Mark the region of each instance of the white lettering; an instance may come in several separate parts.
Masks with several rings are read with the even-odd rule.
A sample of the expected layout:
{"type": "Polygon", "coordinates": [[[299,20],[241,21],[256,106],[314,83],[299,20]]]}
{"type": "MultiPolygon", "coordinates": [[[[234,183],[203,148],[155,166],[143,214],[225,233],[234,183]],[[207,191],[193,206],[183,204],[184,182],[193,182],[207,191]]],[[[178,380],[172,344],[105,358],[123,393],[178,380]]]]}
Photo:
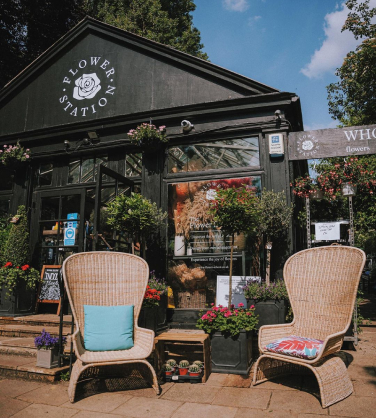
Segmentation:
{"type": "Polygon", "coordinates": [[[68,100],[67,105],[64,109],[66,111],[68,108],[73,107],[73,106],[68,100]]]}
{"type": "Polygon", "coordinates": [[[87,63],[86,60],[82,60],[79,62],[79,66],[81,69],[86,67],[87,63]],[[82,66],[81,64],[82,62],[82,66]]]}
{"type": "Polygon", "coordinates": [[[376,135],[375,134],[376,128],[374,128],[372,132],[372,136],[376,139],[376,135]]]}
{"type": "Polygon", "coordinates": [[[105,93],[108,94],[114,95],[112,94],[114,94],[113,90],[115,90],[115,87],[109,86],[108,87],[108,88],[105,93]]]}
{"type": "Polygon", "coordinates": [[[59,99],[60,103],[64,103],[64,101],[65,101],[69,98],[67,97],[69,96],[65,95],[59,99]]]}
{"type": "Polygon", "coordinates": [[[107,99],[105,98],[100,98],[98,102],[99,106],[104,107],[107,103],[107,99]],[[103,101],[105,102],[100,102],[103,101]]]}
{"type": "Polygon", "coordinates": [[[70,114],[70,115],[77,116],[77,106],[70,114]]]}
{"type": "Polygon", "coordinates": [[[105,60],[100,67],[103,69],[106,69],[107,65],[111,63],[107,60],[105,60]]]}
{"type": "Polygon", "coordinates": [[[346,147],[346,152],[350,153],[359,152],[366,152],[370,151],[370,148],[368,147],[353,147],[353,148],[349,146],[346,147]]]}
{"type": "Polygon", "coordinates": [[[360,131],[360,140],[369,139],[370,139],[369,136],[369,129],[366,129],[365,131],[366,131],[368,136],[367,138],[363,138],[364,134],[365,136],[364,130],[361,130],[360,131]]]}
{"type": "Polygon", "coordinates": [[[356,138],[358,130],[355,130],[355,134],[354,136],[354,131],[344,131],[344,132],[346,136],[348,141],[352,140],[350,139],[356,140],[356,138]]]}
{"type": "Polygon", "coordinates": [[[64,78],[63,83],[67,83],[70,84],[71,82],[71,80],[69,78],[65,77],[64,78]]]}
{"type": "Polygon", "coordinates": [[[82,114],[82,116],[86,116],[86,110],[88,110],[88,107],[83,107],[85,108],[81,108],[82,114]]]}
{"type": "Polygon", "coordinates": [[[97,65],[101,57],[91,57],[91,65],[97,65]]]}
{"type": "Polygon", "coordinates": [[[94,104],[91,105],[92,111],[92,113],[96,113],[95,106],[94,104]]]}
{"type": "Polygon", "coordinates": [[[115,73],[115,71],[113,67],[112,69],[111,69],[107,71],[106,72],[107,78],[111,75],[115,73]]]}
{"type": "Polygon", "coordinates": [[[74,71],[71,69],[68,71],[74,76],[77,74],[78,70],[77,69],[74,71]]]}

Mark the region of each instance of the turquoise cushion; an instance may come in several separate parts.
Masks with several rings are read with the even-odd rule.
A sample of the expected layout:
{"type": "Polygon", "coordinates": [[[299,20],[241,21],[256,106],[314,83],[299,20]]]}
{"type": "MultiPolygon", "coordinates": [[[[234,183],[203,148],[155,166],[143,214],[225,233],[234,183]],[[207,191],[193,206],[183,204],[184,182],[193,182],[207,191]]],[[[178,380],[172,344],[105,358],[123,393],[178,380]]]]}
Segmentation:
{"type": "Polygon", "coordinates": [[[114,306],[100,306],[84,305],[85,324],[84,333],[84,341],[85,349],[91,351],[102,351],[125,350],[134,347],[133,336],[133,313],[134,305],[114,306]]]}

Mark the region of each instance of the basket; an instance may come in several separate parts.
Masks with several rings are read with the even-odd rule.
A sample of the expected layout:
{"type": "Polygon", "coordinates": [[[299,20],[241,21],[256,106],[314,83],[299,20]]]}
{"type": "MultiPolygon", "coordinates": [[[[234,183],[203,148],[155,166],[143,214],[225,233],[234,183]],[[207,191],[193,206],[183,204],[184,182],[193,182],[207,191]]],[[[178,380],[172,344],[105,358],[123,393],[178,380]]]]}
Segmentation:
{"type": "Polygon", "coordinates": [[[201,289],[199,290],[178,292],[177,296],[178,300],[178,302],[177,306],[180,308],[205,308],[206,304],[206,291],[205,289],[201,289]]]}

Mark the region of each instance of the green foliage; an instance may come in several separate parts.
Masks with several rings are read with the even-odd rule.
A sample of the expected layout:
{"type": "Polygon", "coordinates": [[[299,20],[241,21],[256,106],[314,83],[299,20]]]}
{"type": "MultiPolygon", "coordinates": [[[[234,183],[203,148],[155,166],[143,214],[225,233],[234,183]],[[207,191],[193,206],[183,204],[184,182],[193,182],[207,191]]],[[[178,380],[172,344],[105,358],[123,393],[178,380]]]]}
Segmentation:
{"type": "Polygon", "coordinates": [[[181,368],[185,368],[189,367],[189,361],[187,360],[181,360],[179,363],[179,367],[181,368]]]}
{"type": "Polygon", "coordinates": [[[234,336],[238,335],[242,330],[249,331],[254,330],[258,323],[258,317],[254,313],[254,306],[247,310],[241,302],[236,309],[232,304],[230,309],[221,305],[217,307],[214,306],[209,310],[206,313],[200,312],[201,317],[197,322],[196,327],[203,330],[207,333],[210,334],[217,331],[234,336]]]}
{"type": "Polygon", "coordinates": [[[18,215],[14,216],[19,218],[18,222],[12,225],[8,238],[7,242],[4,249],[4,257],[6,262],[11,262],[15,266],[19,266],[23,265],[28,264],[29,260],[29,239],[28,224],[26,208],[22,205],[23,206],[19,206],[17,214],[18,215]]]}
{"type": "Polygon", "coordinates": [[[189,370],[187,370],[191,373],[200,373],[201,371],[201,367],[196,364],[193,364],[189,366],[189,370]]]}
{"type": "Polygon", "coordinates": [[[236,188],[219,189],[215,198],[211,203],[210,207],[210,211],[214,218],[214,222],[227,234],[232,235],[238,233],[244,232],[248,233],[255,230],[259,220],[258,200],[253,191],[244,186],[242,188],[234,189],[236,188]]]}
{"type": "Polygon", "coordinates": [[[327,86],[328,95],[329,111],[333,118],[339,120],[343,126],[367,125],[376,123],[376,102],[374,94],[376,87],[376,41],[375,37],[376,31],[376,26],[373,22],[373,18],[376,14],[376,8],[369,8],[369,0],[365,1],[348,0],[345,5],[351,10],[343,27],[342,31],[348,30],[353,33],[356,39],[363,38],[363,40],[355,51],[350,51],[345,58],[341,67],[337,69],[336,74],[340,80],[327,86]]]}
{"type": "Polygon", "coordinates": [[[119,231],[124,231],[128,233],[132,236],[133,242],[139,240],[142,246],[142,256],[145,257],[145,250],[146,240],[153,234],[157,232],[160,227],[164,225],[167,213],[157,207],[156,202],[153,203],[141,195],[132,192],[130,196],[120,195],[110,202],[107,208],[108,216],[107,223],[113,228],[119,231]]]}
{"type": "Polygon", "coordinates": [[[268,285],[268,284],[264,282],[260,284],[257,282],[252,281],[248,281],[245,287],[243,288],[246,299],[261,301],[272,300],[290,300],[287,291],[286,286],[283,280],[284,279],[280,279],[268,285]]]}
{"type": "Polygon", "coordinates": [[[95,0],[87,4],[88,13],[97,19],[109,24],[174,48],[200,58],[207,59],[207,54],[202,52],[203,45],[200,42],[200,33],[193,25],[193,18],[191,14],[196,8],[193,0],[178,0],[172,2],[168,0],[95,0]]]}
{"type": "Polygon", "coordinates": [[[9,223],[8,217],[3,216],[5,217],[0,217],[0,266],[3,266],[6,262],[4,255],[5,245],[8,239],[12,224],[9,223]]]}
{"type": "Polygon", "coordinates": [[[135,129],[131,129],[128,133],[128,137],[131,141],[132,144],[139,146],[146,147],[168,142],[168,138],[166,137],[165,132],[166,126],[161,126],[157,128],[154,124],[144,123],[140,125],[135,129]]]}
{"type": "Polygon", "coordinates": [[[70,372],[68,371],[64,372],[63,371],[60,375],[60,380],[63,381],[69,381],[70,379],[70,372]]]}
{"type": "Polygon", "coordinates": [[[293,211],[293,205],[288,206],[286,199],[285,192],[274,192],[273,190],[269,191],[264,189],[261,195],[258,206],[260,215],[258,228],[260,233],[265,236],[268,242],[281,237],[286,234],[287,231],[291,222],[293,211]]]}
{"type": "Polygon", "coordinates": [[[312,178],[308,175],[304,176],[306,177],[297,177],[294,182],[289,185],[294,188],[293,189],[293,194],[294,194],[299,197],[306,198],[304,197],[309,197],[318,190],[318,186],[317,185],[312,178]]]}
{"type": "Polygon", "coordinates": [[[20,145],[19,140],[16,145],[4,145],[2,150],[0,150],[0,163],[6,167],[16,167],[20,163],[28,161],[30,157],[30,149],[25,149],[20,145]]]}

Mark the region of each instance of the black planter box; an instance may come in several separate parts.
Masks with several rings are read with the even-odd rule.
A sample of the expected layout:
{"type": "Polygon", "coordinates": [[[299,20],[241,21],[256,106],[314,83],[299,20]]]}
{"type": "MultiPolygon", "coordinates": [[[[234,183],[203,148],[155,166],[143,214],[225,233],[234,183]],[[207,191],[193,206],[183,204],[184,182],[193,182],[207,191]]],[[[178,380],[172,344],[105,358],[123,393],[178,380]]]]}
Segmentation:
{"type": "Polygon", "coordinates": [[[176,309],[168,309],[169,324],[168,322],[169,328],[180,329],[197,329],[196,325],[198,320],[200,317],[200,313],[203,309],[193,308],[178,308],[176,309]]]}
{"type": "Polygon", "coordinates": [[[138,325],[143,328],[152,329],[155,333],[165,329],[168,327],[167,322],[167,295],[162,295],[161,299],[158,307],[144,308],[141,309],[138,321],[138,325]]]}
{"type": "Polygon", "coordinates": [[[241,331],[239,335],[235,337],[227,336],[224,335],[220,332],[216,332],[211,335],[211,360],[212,372],[220,373],[239,374],[248,374],[252,364],[252,342],[253,332],[241,331]]]}
{"type": "Polygon", "coordinates": [[[26,289],[26,282],[20,281],[17,285],[12,295],[8,297],[6,296],[7,290],[4,286],[0,293],[0,316],[16,317],[19,316],[31,315],[35,313],[35,289],[26,289]]]}
{"type": "Polygon", "coordinates": [[[255,315],[259,315],[259,322],[257,328],[259,328],[264,325],[281,324],[285,323],[285,318],[286,318],[288,303],[284,300],[271,300],[263,301],[247,300],[247,308],[250,308],[251,304],[255,306],[255,315]]]}

